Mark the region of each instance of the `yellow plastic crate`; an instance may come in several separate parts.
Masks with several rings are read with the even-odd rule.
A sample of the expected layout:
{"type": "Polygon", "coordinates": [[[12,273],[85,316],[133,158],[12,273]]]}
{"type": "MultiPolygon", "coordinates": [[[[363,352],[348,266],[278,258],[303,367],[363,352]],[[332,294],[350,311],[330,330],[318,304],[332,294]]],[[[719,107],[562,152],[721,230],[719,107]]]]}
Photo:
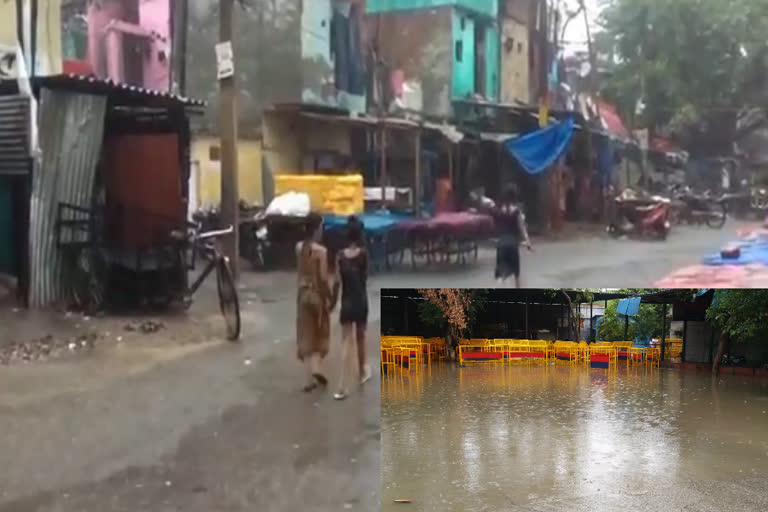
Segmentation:
{"type": "Polygon", "coordinates": [[[310,199],[311,208],[314,212],[325,214],[348,215],[359,214],[364,211],[364,199],[363,177],[359,174],[337,175],[307,175],[277,174],[275,178],[275,194],[280,195],[290,192],[306,193],[310,199]]]}

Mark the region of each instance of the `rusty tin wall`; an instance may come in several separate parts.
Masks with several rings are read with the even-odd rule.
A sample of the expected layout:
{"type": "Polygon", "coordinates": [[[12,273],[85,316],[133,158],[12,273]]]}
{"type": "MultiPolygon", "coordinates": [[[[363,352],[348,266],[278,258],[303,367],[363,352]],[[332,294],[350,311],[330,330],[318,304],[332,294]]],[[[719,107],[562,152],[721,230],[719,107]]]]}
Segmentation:
{"type": "Polygon", "coordinates": [[[39,138],[42,157],[35,167],[33,176],[30,221],[30,280],[29,301],[30,307],[44,307],[52,304],[61,298],[62,290],[61,256],[57,246],[56,227],[58,203],[65,202],[87,208],[91,208],[95,172],[101,150],[107,101],[105,96],[86,95],[43,88],[40,95],[39,138]]]}

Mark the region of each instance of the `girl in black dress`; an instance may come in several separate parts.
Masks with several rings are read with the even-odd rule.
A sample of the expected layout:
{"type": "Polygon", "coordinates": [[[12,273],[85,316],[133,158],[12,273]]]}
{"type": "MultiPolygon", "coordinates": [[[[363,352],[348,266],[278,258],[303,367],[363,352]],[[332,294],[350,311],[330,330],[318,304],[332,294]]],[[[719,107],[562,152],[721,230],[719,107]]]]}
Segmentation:
{"type": "Polygon", "coordinates": [[[519,246],[522,242],[530,251],[532,249],[527,230],[524,215],[518,203],[517,187],[513,184],[506,186],[502,200],[494,210],[495,223],[501,232],[497,248],[497,259],[495,273],[495,277],[501,284],[505,284],[510,276],[514,276],[516,288],[520,288],[520,261],[519,246]]]}
{"type": "Polygon", "coordinates": [[[347,397],[349,393],[346,378],[350,364],[349,359],[354,351],[353,340],[356,339],[358,366],[361,385],[371,379],[371,371],[369,366],[366,362],[365,349],[365,339],[368,311],[367,286],[367,253],[365,247],[364,226],[360,220],[353,216],[348,219],[347,227],[348,245],[338,254],[337,269],[341,286],[341,297],[340,320],[342,328],[342,361],[339,390],[333,397],[339,401],[347,397]]]}

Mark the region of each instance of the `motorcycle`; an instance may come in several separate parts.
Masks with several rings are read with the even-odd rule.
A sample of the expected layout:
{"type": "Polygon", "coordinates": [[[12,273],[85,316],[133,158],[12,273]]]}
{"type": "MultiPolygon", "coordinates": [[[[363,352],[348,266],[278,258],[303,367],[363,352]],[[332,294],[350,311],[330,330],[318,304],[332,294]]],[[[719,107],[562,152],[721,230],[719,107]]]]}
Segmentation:
{"type": "Polygon", "coordinates": [[[261,211],[253,216],[250,220],[241,224],[242,252],[242,256],[248,260],[252,265],[254,269],[264,270],[268,268],[269,262],[270,246],[268,226],[265,212],[261,211]]]}
{"type": "Polygon", "coordinates": [[[712,229],[722,229],[727,219],[727,206],[728,196],[716,197],[709,191],[706,191],[702,194],[696,194],[688,187],[683,187],[674,191],[674,206],[677,213],[677,217],[679,221],[684,221],[690,225],[696,224],[697,225],[705,224],[712,229]]]}
{"type": "Polygon", "coordinates": [[[746,359],[742,356],[733,356],[726,354],[722,357],[721,366],[726,366],[731,367],[742,366],[746,363],[746,359]]]}
{"type": "Polygon", "coordinates": [[[636,235],[666,240],[671,228],[669,217],[670,203],[669,199],[653,196],[647,199],[630,199],[620,196],[614,199],[614,214],[606,229],[609,234],[616,238],[625,235],[636,235]]]}

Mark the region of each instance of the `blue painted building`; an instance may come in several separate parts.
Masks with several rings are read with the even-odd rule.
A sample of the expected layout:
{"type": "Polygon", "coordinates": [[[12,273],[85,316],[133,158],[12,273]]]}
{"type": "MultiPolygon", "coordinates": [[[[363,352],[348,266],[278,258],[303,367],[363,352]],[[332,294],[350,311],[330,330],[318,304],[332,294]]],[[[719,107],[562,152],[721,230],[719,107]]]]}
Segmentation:
{"type": "Polygon", "coordinates": [[[431,115],[450,116],[453,112],[453,101],[459,99],[480,98],[490,101],[498,101],[500,85],[500,37],[498,23],[498,0],[367,0],[366,15],[375,23],[381,35],[378,41],[382,59],[389,64],[390,86],[394,102],[407,109],[421,111],[431,115]]]}

